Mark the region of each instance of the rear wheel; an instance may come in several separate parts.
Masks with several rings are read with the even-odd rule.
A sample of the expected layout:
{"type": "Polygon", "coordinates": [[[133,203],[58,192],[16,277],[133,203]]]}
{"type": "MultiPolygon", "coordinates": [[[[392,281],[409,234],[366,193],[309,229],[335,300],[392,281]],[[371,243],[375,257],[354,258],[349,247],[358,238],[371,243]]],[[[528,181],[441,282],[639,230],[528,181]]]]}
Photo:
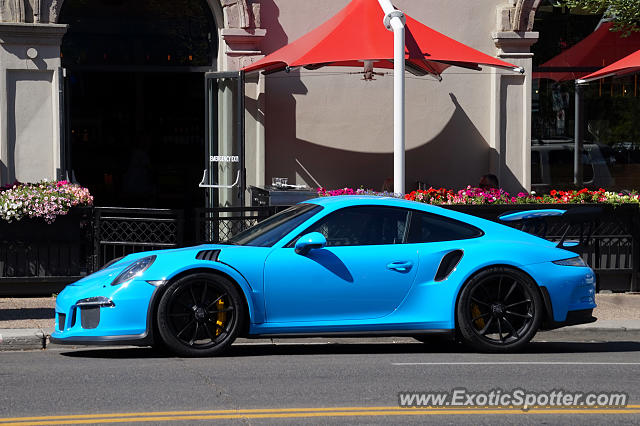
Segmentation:
{"type": "Polygon", "coordinates": [[[240,293],[228,279],[207,273],[199,273],[182,278],[170,285],[161,298],[158,309],[157,316],[158,331],[165,345],[173,352],[183,356],[210,356],[219,354],[227,348],[235,339],[242,326],[241,322],[244,317],[244,308],[240,293]]]}
{"type": "Polygon", "coordinates": [[[524,273],[510,268],[494,267],[480,272],[469,281],[462,290],[457,306],[457,325],[463,342],[480,351],[497,352],[513,351],[521,348],[531,340],[539,328],[543,313],[542,301],[536,284],[524,273]]]}

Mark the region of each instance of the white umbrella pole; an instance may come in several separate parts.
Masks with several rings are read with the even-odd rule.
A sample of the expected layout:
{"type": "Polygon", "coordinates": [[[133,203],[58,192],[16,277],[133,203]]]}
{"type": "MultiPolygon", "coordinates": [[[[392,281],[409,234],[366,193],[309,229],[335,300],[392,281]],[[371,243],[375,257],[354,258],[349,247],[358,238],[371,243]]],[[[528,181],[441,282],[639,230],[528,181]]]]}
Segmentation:
{"type": "Polygon", "coordinates": [[[387,29],[394,32],[394,194],[405,194],[405,83],[404,79],[405,67],[405,18],[402,12],[394,8],[390,0],[378,0],[381,7],[385,13],[384,24],[387,29]]]}

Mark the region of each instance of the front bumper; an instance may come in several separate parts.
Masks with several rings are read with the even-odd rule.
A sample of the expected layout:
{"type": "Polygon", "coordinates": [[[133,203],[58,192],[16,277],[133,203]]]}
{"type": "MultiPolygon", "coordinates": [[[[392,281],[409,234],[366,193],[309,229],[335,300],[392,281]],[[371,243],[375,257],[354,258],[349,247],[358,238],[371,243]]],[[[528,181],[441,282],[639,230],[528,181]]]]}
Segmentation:
{"type": "Polygon", "coordinates": [[[548,320],[544,322],[541,328],[543,330],[551,330],[563,327],[568,326],[591,323],[596,321],[598,319],[593,316],[593,309],[583,309],[585,310],[568,311],[565,321],[558,321],[548,320]]]}
{"type": "Polygon", "coordinates": [[[56,303],[55,329],[51,336],[51,342],[58,344],[119,344],[147,346],[153,343],[152,326],[152,307],[158,288],[144,281],[135,280],[118,286],[103,283],[103,279],[83,280],[83,282],[69,285],[57,296],[56,303]]]}

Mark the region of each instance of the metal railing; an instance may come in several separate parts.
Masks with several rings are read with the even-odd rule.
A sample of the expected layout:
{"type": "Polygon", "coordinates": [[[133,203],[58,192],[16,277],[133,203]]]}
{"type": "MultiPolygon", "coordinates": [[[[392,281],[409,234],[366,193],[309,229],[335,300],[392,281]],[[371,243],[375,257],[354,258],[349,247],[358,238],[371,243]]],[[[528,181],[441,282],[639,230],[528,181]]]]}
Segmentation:
{"type": "Polygon", "coordinates": [[[199,243],[218,243],[223,242],[263,220],[267,218],[276,212],[276,208],[255,206],[256,207],[226,207],[211,209],[200,209],[196,210],[196,233],[199,243]]]}
{"type": "MultiPolygon", "coordinates": [[[[41,221],[29,221],[13,223],[0,223],[0,283],[33,284],[34,290],[38,284],[55,283],[60,290],[65,285],[99,269],[111,260],[134,252],[187,246],[202,243],[217,243],[225,241],[277,212],[283,207],[261,207],[200,209],[186,218],[184,210],[96,207],[58,218],[51,226],[41,221]],[[190,232],[185,236],[185,225],[190,232]]],[[[640,261],[640,230],[637,206],[623,206],[616,208],[608,208],[598,220],[591,234],[591,238],[581,254],[583,258],[596,272],[601,289],[620,291],[639,291],[638,276],[640,261]]],[[[514,210],[514,206],[449,206],[455,210],[492,220],[508,210],[514,210]]],[[[566,225],[559,222],[547,224],[539,229],[527,229],[532,233],[553,241],[561,240],[566,225]]],[[[576,227],[568,232],[569,240],[581,233],[576,227]]],[[[534,206],[521,206],[517,209],[529,209],[534,206]]]]}
{"type": "Polygon", "coordinates": [[[117,258],[136,252],[179,247],[183,245],[183,234],[184,214],[182,210],[102,207],[96,207],[94,211],[93,230],[93,271],[97,270],[110,261],[117,258]]]}

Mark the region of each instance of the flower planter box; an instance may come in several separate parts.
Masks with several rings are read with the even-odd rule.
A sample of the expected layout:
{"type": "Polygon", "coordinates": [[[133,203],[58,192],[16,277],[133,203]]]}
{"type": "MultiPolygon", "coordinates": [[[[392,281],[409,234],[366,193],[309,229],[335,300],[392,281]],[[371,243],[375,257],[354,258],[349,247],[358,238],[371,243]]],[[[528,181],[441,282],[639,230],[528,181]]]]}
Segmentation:
{"type": "Polygon", "coordinates": [[[0,219],[0,296],[19,296],[48,295],[59,292],[65,286],[90,272],[88,267],[91,254],[92,208],[74,208],[67,215],[59,216],[51,225],[39,218],[26,218],[18,221],[8,222],[0,219]]]}

